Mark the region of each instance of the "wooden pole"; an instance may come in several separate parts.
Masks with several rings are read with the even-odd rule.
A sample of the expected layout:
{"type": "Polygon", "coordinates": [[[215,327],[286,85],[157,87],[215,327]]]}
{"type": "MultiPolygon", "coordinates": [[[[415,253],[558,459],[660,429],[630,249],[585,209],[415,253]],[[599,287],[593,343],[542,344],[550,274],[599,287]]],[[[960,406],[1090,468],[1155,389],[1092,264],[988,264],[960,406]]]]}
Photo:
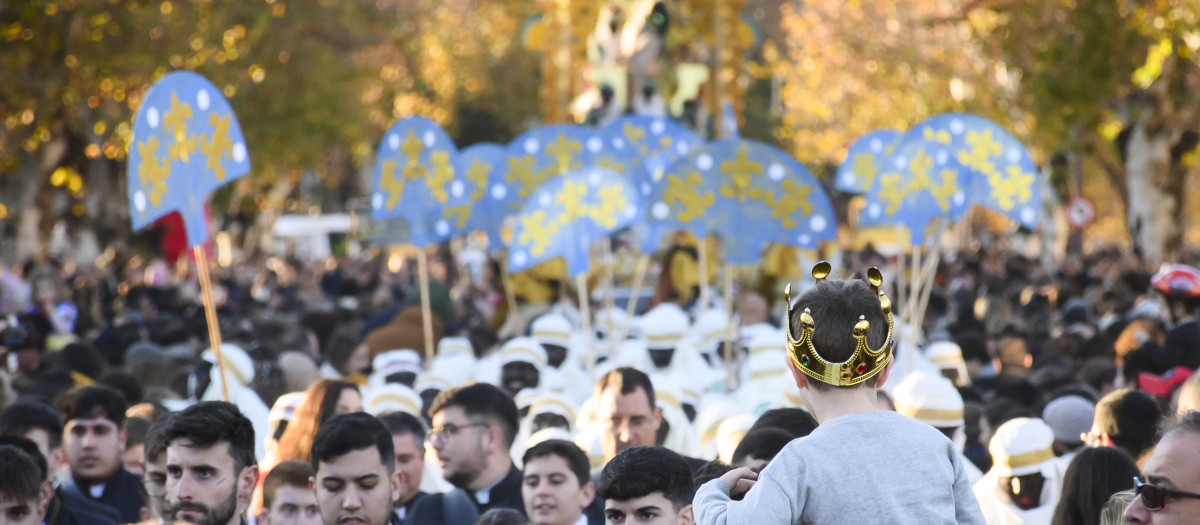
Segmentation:
{"type": "MultiPolygon", "coordinates": [[[[907,291],[906,256],[902,247],[897,258],[896,289],[896,293],[897,299],[896,304],[902,307],[906,306],[907,291]]],[[[897,226],[897,239],[902,238],[901,233],[901,227],[897,226]]],[[[907,316],[908,312],[900,312],[903,316],[907,316]]]]}
{"type": "Polygon", "coordinates": [[[505,252],[500,258],[501,281],[505,291],[506,300],[508,305],[508,316],[511,317],[518,315],[518,308],[510,274],[508,270],[507,255],[505,252]]]}
{"type": "Polygon", "coordinates": [[[740,361],[740,349],[736,347],[736,343],[738,328],[733,321],[733,266],[725,264],[725,277],[726,315],[728,320],[726,334],[726,361],[727,385],[730,390],[734,388],[738,380],[735,376],[739,369],[734,363],[735,358],[740,361]]]}
{"type": "MultiPolygon", "coordinates": [[[[696,311],[703,312],[708,308],[708,299],[710,294],[708,278],[707,232],[699,237],[698,247],[697,251],[698,257],[698,267],[700,275],[700,294],[698,300],[699,307],[696,311]]],[[[677,276],[671,276],[677,278],[677,276]]]]}
{"type": "Polygon", "coordinates": [[[607,311],[607,335],[610,345],[610,352],[615,352],[617,343],[613,318],[612,313],[615,309],[614,285],[615,273],[613,267],[615,263],[610,245],[612,240],[608,237],[603,237],[601,245],[601,254],[603,262],[604,294],[605,307],[607,311]]]}
{"type": "Polygon", "coordinates": [[[217,359],[224,400],[229,402],[230,398],[225,363],[223,356],[220,328],[214,301],[212,295],[212,287],[209,272],[207,259],[201,244],[193,247],[201,290],[202,298],[210,339],[210,345],[217,359]]]}
{"type": "Polygon", "coordinates": [[[628,322],[622,327],[620,336],[616,338],[616,341],[622,341],[628,336],[628,332],[632,323],[632,319],[636,312],[638,301],[640,297],[640,290],[647,272],[651,257],[647,254],[642,254],[637,261],[631,290],[631,296],[627,303],[625,311],[628,322]]]}
{"type": "Polygon", "coordinates": [[[418,260],[419,286],[421,297],[420,303],[422,315],[422,327],[424,334],[424,340],[426,363],[431,363],[434,356],[434,348],[432,326],[432,317],[429,287],[429,278],[427,256],[426,252],[424,248],[418,248],[418,260]]]}
{"type": "MultiPolygon", "coordinates": [[[[576,278],[576,284],[580,301],[581,321],[582,329],[585,334],[591,334],[592,332],[590,317],[590,307],[587,291],[586,273],[580,273],[576,278]]],[[[587,370],[590,384],[595,382],[595,362],[594,347],[591,337],[585,337],[587,348],[587,370]]]]}

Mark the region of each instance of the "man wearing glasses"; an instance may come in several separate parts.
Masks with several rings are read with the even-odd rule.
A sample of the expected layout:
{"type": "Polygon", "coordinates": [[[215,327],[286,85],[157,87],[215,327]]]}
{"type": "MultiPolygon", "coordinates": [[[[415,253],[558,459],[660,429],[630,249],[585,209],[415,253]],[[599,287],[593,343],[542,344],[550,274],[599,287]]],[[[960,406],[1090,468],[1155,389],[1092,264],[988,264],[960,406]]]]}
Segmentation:
{"type": "Polygon", "coordinates": [[[472,514],[480,515],[492,508],[509,508],[525,514],[521,490],[521,472],[513,465],[510,452],[516,434],[519,418],[515,403],[497,387],[487,383],[475,383],[440,392],[430,407],[433,427],[426,438],[436,452],[445,479],[458,489],[442,495],[432,495],[419,501],[409,519],[414,523],[455,523],[467,521],[472,514]]]}
{"type": "Polygon", "coordinates": [[[1200,523],[1200,412],[1191,410],[1166,430],[1162,438],[1143,468],[1143,476],[1134,480],[1135,497],[1125,510],[1124,517],[1129,523],[1144,524],[1189,524],[1200,523]]]}

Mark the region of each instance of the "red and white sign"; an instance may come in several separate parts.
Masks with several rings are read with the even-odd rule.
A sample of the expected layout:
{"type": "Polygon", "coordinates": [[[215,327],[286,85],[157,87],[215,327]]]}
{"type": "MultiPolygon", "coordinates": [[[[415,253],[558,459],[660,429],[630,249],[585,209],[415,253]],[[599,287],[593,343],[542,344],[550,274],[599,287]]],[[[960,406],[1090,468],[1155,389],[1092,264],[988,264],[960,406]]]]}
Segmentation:
{"type": "Polygon", "coordinates": [[[1076,229],[1085,229],[1093,223],[1096,217],[1096,212],[1094,203],[1088,198],[1081,196],[1077,196],[1070,199],[1066,206],[1067,219],[1070,225],[1076,229]]]}

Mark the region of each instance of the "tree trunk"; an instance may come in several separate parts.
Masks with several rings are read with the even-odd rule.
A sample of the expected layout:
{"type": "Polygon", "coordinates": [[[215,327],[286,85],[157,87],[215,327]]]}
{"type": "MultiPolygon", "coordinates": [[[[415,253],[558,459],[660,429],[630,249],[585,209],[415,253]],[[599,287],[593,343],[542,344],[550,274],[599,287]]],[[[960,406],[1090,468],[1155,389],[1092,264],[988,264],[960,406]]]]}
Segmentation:
{"type": "Polygon", "coordinates": [[[1148,129],[1144,122],[1134,124],[1129,136],[1125,163],[1130,200],[1128,211],[1128,225],[1135,252],[1139,253],[1146,262],[1153,264],[1164,261],[1167,256],[1177,251],[1182,242],[1182,179],[1174,180],[1175,168],[1172,164],[1171,154],[1172,140],[1165,126],[1156,131],[1148,129]]]}

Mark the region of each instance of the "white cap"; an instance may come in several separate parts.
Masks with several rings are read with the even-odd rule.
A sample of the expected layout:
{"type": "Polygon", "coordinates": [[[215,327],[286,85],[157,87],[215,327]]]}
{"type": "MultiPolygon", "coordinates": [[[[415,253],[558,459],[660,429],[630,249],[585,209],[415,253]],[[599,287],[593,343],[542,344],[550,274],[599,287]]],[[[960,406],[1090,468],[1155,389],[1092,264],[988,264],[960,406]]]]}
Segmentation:
{"type": "Polygon", "coordinates": [[[529,436],[525,443],[526,450],[542,442],[550,440],[561,440],[573,442],[575,438],[572,433],[560,427],[551,427],[544,428],[533,433],[529,436]]]}
{"type": "Polygon", "coordinates": [[[546,352],[542,345],[536,340],[530,337],[518,337],[510,340],[503,345],[501,349],[501,365],[517,362],[524,362],[529,363],[539,370],[541,370],[547,365],[547,357],[546,352]]]}
{"type": "Polygon", "coordinates": [[[773,351],[777,350],[786,352],[786,335],[782,330],[774,329],[760,329],[753,332],[748,341],[747,347],[749,355],[753,356],[757,353],[767,351],[773,351]]]}
{"type": "Polygon", "coordinates": [[[610,338],[617,334],[609,334],[610,324],[615,333],[628,333],[628,328],[631,321],[623,309],[617,308],[600,309],[595,315],[595,319],[593,326],[596,331],[604,334],[610,338]]]}
{"type": "Polygon", "coordinates": [[[964,404],[960,394],[951,382],[943,377],[922,371],[913,371],[893,389],[892,396],[898,413],[938,428],[951,428],[964,426],[963,416],[964,404]]]}
{"type": "Polygon", "coordinates": [[[375,416],[388,412],[404,412],[418,417],[421,415],[422,401],[418,394],[412,389],[402,384],[390,383],[369,388],[364,403],[364,411],[375,416]]]}
{"type": "Polygon", "coordinates": [[[409,349],[397,349],[380,353],[372,360],[372,373],[368,382],[372,385],[378,385],[386,383],[386,377],[393,374],[404,372],[409,372],[419,375],[423,370],[420,356],[416,351],[409,349]]]}
{"type": "Polygon", "coordinates": [[[729,318],[723,309],[715,308],[711,308],[699,314],[692,326],[692,331],[699,339],[698,343],[704,351],[709,351],[714,350],[725,335],[729,325],[729,318]]]}
{"type": "Polygon", "coordinates": [[[781,376],[787,376],[789,372],[786,363],[787,355],[784,349],[765,349],[750,354],[745,365],[750,382],[743,386],[747,388],[754,388],[752,385],[755,380],[781,376]]]}
{"type": "Polygon", "coordinates": [[[467,338],[459,337],[444,337],[437,343],[437,352],[435,358],[455,356],[462,355],[474,358],[474,351],[470,342],[467,338]]]}
{"type": "Polygon", "coordinates": [[[431,389],[441,391],[448,390],[454,386],[449,380],[441,375],[431,371],[419,374],[414,384],[414,390],[418,393],[431,389]]]}
{"type": "Polygon", "coordinates": [[[520,390],[514,397],[514,403],[519,410],[526,407],[532,407],[535,401],[542,396],[542,392],[541,392],[535,388],[528,387],[520,390]]]}
{"type": "Polygon", "coordinates": [[[1052,463],[1055,459],[1053,448],[1054,436],[1053,431],[1042,419],[1032,418],[1018,418],[1006,422],[997,429],[990,442],[988,449],[993,459],[993,469],[999,476],[1021,476],[1044,471],[1043,466],[1052,463]]]}
{"type": "Polygon", "coordinates": [[[533,416],[544,413],[550,413],[559,415],[565,418],[572,425],[574,425],[576,416],[573,405],[569,399],[564,396],[558,394],[546,392],[541,392],[535,399],[530,406],[529,415],[533,416]]]}
{"type": "Polygon", "coordinates": [[[690,324],[687,314],[679,307],[672,303],[664,303],[657,306],[645,314],[641,321],[643,338],[646,342],[649,349],[668,349],[675,348],[683,338],[690,324]]]}
{"type": "Polygon", "coordinates": [[[725,418],[718,427],[717,436],[718,459],[727,464],[731,464],[733,454],[745,435],[757,419],[754,415],[742,413],[725,418]]]}
{"type": "Polygon", "coordinates": [[[538,342],[542,344],[555,345],[570,348],[570,335],[572,331],[572,326],[565,316],[555,313],[548,313],[534,320],[530,327],[531,337],[538,342]]]}
{"type": "Polygon", "coordinates": [[[958,365],[964,363],[961,348],[955,342],[942,340],[930,343],[926,346],[925,351],[927,359],[936,367],[940,369],[957,369],[958,365]]]}

